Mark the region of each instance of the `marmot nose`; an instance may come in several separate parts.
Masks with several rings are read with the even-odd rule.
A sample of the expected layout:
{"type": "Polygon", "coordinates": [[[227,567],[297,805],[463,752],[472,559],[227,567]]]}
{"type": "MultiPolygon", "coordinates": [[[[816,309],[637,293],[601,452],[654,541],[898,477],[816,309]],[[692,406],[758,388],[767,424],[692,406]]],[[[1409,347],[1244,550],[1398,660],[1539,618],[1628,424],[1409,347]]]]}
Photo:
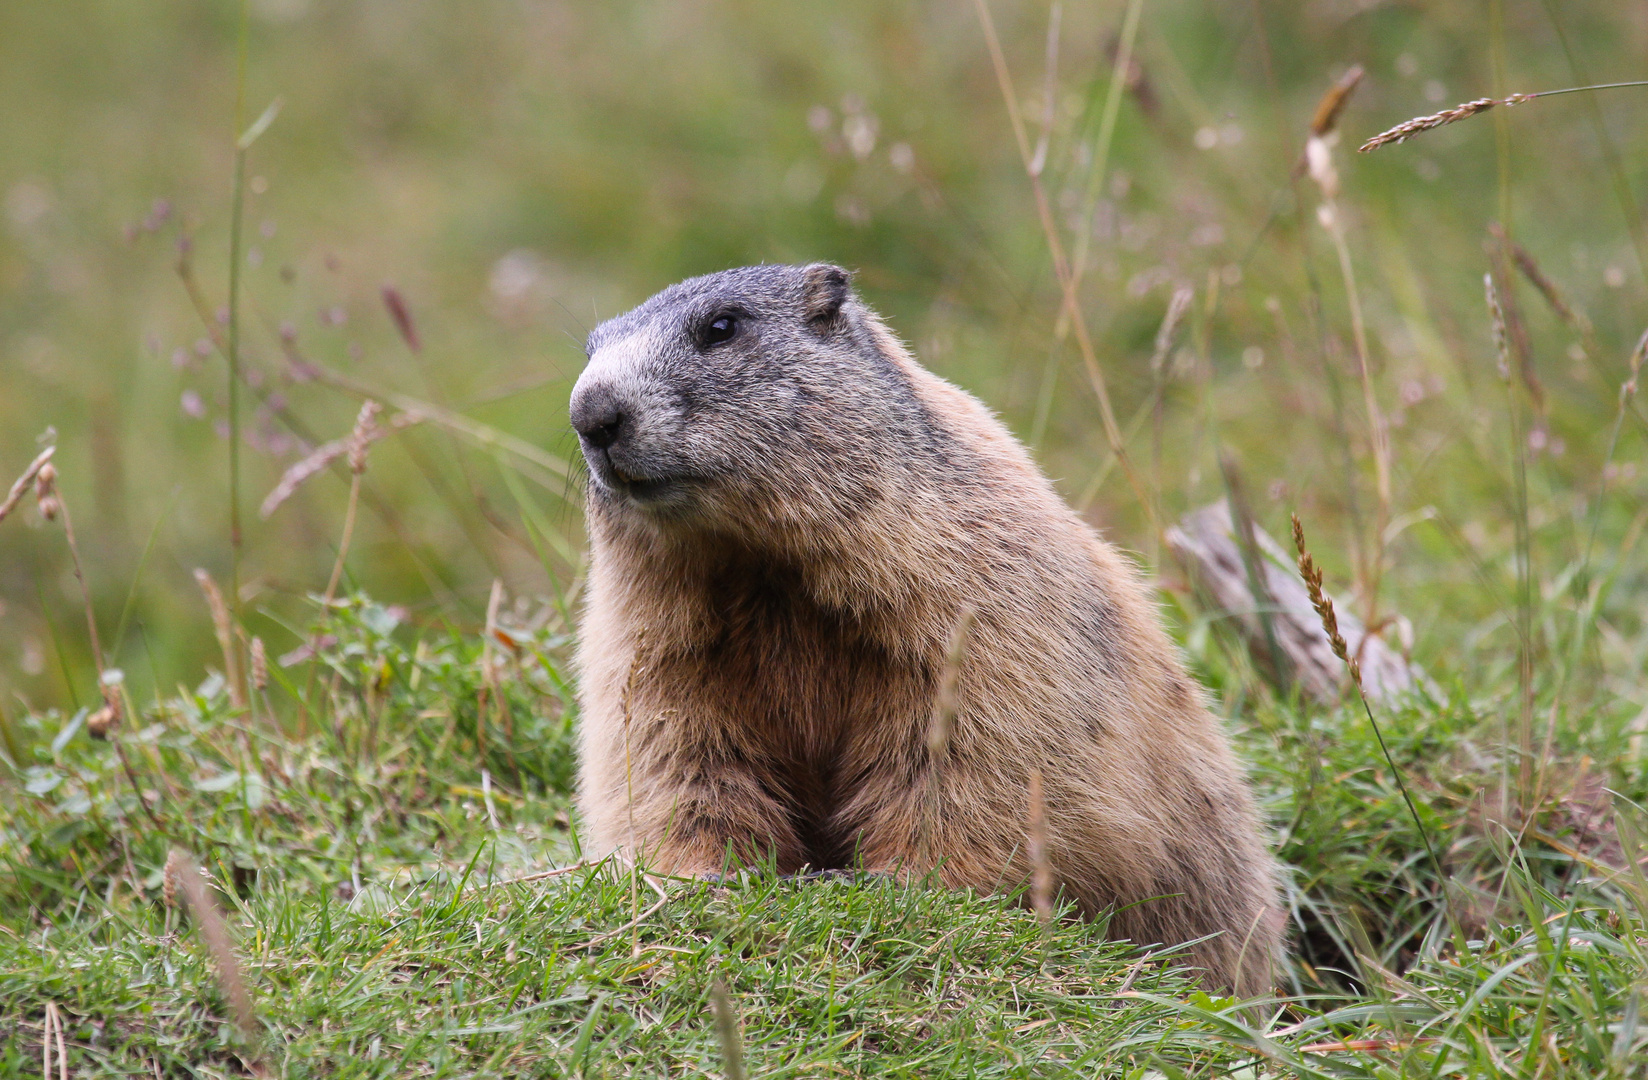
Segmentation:
{"type": "Polygon", "coordinates": [[[619,439],[628,418],[626,411],[611,390],[604,386],[597,385],[575,394],[570,406],[570,417],[572,425],[582,438],[597,449],[607,449],[619,439]]]}

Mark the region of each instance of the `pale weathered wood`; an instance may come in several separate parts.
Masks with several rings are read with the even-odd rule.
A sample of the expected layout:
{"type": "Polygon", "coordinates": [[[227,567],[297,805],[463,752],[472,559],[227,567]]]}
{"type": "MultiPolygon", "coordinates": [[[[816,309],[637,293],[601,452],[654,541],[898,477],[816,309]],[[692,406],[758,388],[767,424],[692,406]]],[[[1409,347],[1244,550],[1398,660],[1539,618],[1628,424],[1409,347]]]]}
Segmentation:
{"type": "MultiPolygon", "coordinates": [[[[1251,575],[1238,543],[1228,503],[1223,500],[1192,512],[1165,533],[1167,544],[1183,565],[1205,603],[1230,616],[1257,663],[1273,676],[1278,676],[1271,658],[1271,640],[1283,658],[1281,680],[1294,682],[1313,699],[1330,703],[1338,700],[1348,685],[1348,671],[1334,654],[1291,555],[1257,525],[1253,527],[1256,564],[1251,575]],[[1250,582],[1256,583],[1263,594],[1257,602],[1250,582]],[[1268,635],[1260,611],[1270,614],[1268,635]]],[[[1340,631],[1360,664],[1365,692],[1371,701],[1388,702],[1413,690],[1426,679],[1421,669],[1410,663],[1378,637],[1367,635],[1363,625],[1336,596],[1334,602],[1340,631]]]]}

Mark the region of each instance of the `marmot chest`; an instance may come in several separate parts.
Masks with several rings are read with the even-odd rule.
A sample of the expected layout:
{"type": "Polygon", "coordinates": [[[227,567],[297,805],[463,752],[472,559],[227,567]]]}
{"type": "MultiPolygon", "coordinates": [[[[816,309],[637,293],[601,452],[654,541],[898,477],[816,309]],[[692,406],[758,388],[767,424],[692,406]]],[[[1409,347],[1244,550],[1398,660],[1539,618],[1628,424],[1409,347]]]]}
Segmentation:
{"type": "Polygon", "coordinates": [[[653,686],[684,699],[672,705],[678,716],[697,717],[698,736],[744,762],[774,798],[789,808],[815,869],[846,865],[857,823],[845,819],[841,810],[869,774],[919,770],[923,749],[925,705],[931,698],[932,674],[896,658],[849,615],[820,608],[792,581],[752,575],[720,582],[712,602],[716,618],[698,647],[661,665],[653,686]]]}

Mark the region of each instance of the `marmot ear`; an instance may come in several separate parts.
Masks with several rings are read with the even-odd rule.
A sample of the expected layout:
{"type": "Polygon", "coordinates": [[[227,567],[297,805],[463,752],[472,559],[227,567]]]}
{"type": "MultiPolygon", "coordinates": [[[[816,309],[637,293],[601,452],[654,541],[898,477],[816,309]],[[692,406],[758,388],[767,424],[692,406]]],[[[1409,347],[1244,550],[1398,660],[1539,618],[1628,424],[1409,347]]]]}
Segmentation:
{"type": "Polygon", "coordinates": [[[835,265],[819,263],[810,265],[804,269],[803,290],[803,305],[804,317],[808,323],[822,328],[833,322],[839,315],[842,307],[850,295],[850,276],[847,271],[835,265]]]}

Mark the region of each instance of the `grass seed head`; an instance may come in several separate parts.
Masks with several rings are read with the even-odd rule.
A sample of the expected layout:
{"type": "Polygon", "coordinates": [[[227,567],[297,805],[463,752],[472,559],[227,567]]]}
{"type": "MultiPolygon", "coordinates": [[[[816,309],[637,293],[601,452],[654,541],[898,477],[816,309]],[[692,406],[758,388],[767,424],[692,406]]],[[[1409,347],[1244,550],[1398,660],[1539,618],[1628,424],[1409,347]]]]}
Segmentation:
{"type": "Polygon", "coordinates": [[[1194,300],[1194,291],[1188,286],[1179,286],[1173,293],[1155,339],[1153,352],[1149,367],[1153,373],[1162,369],[1174,341],[1179,324],[1194,300]]]}
{"type": "Polygon", "coordinates": [[[169,853],[163,869],[163,896],[166,906],[174,908],[178,906],[178,895],[185,859],[180,851],[174,849],[169,853]]]}
{"type": "Polygon", "coordinates": [[[367,399],[362,405],[349,441],[348,456],[350,471],[357,476],[365,472],[367,452],[371,442],[380,435],[376,422],[376,417],[381,410],[381,405],[373,399],[367,399]]]}
{"type": "Polygon", "coordinates": [[[381,291],[382,298],[397,330],[411,351],[416,353],[421,351],[421,341],[404,297],[394,285],[385,284],[381,291]]]}
{"type": "Polygon", "coordinates": [[[1320,138],[1333,132],[1344,109],[1365,74],[1364,68],[1360,64],[1351,66],[1319,101],[1310,126],[1311,135],[1320,138]]]}
{"type": "Polygon", "coordinates": [[[1509,350],[1509,337],[1506,318],[1497,287],[1492,274],[1487,272],[1483,277],[1486,303],[1490,313],[1499,373],[1502,379],[1509,379],[1511,370],[1509,350]]]}
{"type": "Polygon", "coordinates": [[[1530,95],[1514,94],[1503,100],[1482,98],[1467,102],[1435,114],[1413,118],[1373,137],[1359,147],[1359,152],[1365,153],[1386,145],[1400,143],[1417,134],[1466,119],[1500,105],[1511,106],[1526,100],[1530,95]]]}
{"type": "Polygon", "coordinates": [[[1542,296],[1554,312],[1570,327],[1582,334],[1589,334],[1593,328],[1585,314],[1572,306],[1563,290],[1545,272],[1533,255],[1507,235],[1502,226],[1494,223],[1489,225],[1490,231],[1508,253],[1520,271],[1542,296]]]}
{"type": "Polygon", "coordinates": [[[0,503],[0,521],[4,520],[22,500],[32,484],[36,484],[39,474],[47,468],[53,468],[52,476],[55,477],[55,469],[50,465],[50,461],[55,452],[55,446],[49,446],[38,455],[12,485],[4,501],[0,503]]]}
{"type": "Polygon", "coordinates": [[[56,468],[48,461],[39,468],[34,477],[34,491],[38,506],[43,518],[48,521],[55,521],[61,513],[61,501],[55,490],[56,468]]]}
{"type": "Polygon", "coordinates": [[[1298,555],[1298,566],[1314,609],[1317,613],[1335,655],[1346,664],[1353,681],[1361,687],[1360,665],[1350,653],[1347,642],[1340,632],[1334,607],[1323,586],[1323,574],[1308,550],[1299,516],[1295,512],[1291,517],[1293,538],[1298,555]]]}
{"type": "Polygon", "coordinates": [[[194,576],[207,601],[214,627],[214,632],[223,656],[225,668],[224,673],[231,701],[235,708],[242,708],[246,704],[235,647],[232,619],[225,599],[217,584],[208,571],[203,568],[195,568],[194,576]]]}

